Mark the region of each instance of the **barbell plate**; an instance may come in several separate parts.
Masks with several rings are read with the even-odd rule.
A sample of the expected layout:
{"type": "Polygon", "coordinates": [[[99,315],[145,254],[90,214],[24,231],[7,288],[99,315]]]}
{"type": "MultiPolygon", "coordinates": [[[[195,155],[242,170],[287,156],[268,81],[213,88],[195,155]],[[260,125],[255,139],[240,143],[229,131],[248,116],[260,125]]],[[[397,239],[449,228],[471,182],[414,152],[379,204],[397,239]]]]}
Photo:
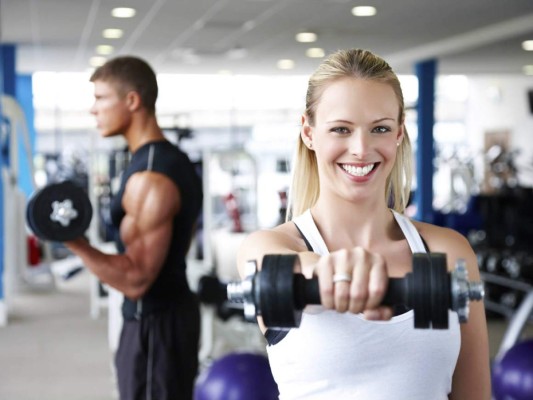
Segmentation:
{"type": "Polygon", "coordinates": [[[38,237],[44,240],[63,242],[75,239],[84,235],[90,224],[92,217],[92,207],[89,198],[83,189],[70,181],[50,184],[34,194],[28,203],[27,210],[27,221],[29,226],[38,237]],[[72,203],[72,208],[77,214],[69,221],[68,225],[64,226],[60,222],[52,220],[51,216],[54,210],[54,202],[63,202],[69,199],[72,203]]]}

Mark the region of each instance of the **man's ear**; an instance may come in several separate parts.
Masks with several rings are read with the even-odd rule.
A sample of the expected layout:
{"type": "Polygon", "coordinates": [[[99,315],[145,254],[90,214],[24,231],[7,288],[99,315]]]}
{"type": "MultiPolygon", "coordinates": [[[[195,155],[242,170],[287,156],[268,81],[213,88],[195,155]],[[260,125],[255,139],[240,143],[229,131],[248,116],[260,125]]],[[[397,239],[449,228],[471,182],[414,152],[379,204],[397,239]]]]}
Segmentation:
{"type": "Polygon", "coordinates": [[[131,112],[136,111],[142,107],[142,102],[139,94],[135,91],[129,91],[126,95],[126,103],[128,107],[128,108],[131,112]]]}

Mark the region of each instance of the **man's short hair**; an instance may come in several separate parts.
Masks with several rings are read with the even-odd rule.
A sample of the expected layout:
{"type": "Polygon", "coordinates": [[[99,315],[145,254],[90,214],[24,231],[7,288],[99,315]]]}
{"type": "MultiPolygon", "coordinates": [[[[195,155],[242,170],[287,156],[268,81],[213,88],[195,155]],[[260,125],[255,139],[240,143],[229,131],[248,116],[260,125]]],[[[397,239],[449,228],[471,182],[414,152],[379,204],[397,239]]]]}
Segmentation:
{"type": "Polygon", "coordinates": [[[109,82],[115,85],[120,95],[125,95],[130,91],[134,91],[138,93],[141,99],[143,106],[150,112],[155,113],[155,105],[158,94],[158,87],[155,73],[151,67],[147,62],[140,58],[132,56],[122,56],[111,59],[96,69],[90,78],[90,82],[101,81],[109,82]]]}

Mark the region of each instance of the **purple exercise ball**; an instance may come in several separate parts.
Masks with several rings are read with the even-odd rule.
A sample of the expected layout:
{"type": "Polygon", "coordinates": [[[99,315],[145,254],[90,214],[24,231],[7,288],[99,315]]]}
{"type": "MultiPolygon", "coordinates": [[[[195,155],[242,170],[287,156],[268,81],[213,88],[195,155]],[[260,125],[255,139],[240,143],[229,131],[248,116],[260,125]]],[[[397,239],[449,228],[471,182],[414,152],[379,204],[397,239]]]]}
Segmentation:
{"type": "Polygon", "coordinates": [[[243,352],[241,353],[231,353],[220,358],[201,373],[196,382],[194,394],[194,400],[277,400],[279,394],[277,386],[272,375],[267,357],[263,355],[254,353],[243,352]]]}
{"type": "Polygon", "coordinates": [[[533,400],[533,340],[526,340],[515,345],[508,350],[502,357],[493,364],[492,373],[493,396],[495,400],[506,400],[510,399],[517,400],[533,400]]]}

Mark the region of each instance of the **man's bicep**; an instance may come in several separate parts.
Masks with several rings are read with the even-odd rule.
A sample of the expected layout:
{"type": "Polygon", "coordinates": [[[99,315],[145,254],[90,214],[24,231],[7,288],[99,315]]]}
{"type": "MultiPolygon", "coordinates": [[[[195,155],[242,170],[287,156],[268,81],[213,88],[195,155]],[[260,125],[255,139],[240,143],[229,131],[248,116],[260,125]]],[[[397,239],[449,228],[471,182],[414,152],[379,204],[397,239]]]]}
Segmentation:
{"type": "Polygon", "coordinates": [[[179,190],[175,184],[165,175],[148,171],[146,171],[132,176],[128,182],[125,193],[123,202],[125,211],[127,215],[135,219],[138,226],[142,229],[151,230],[171,221],[179,211],[181,203],[179,190]]]}

